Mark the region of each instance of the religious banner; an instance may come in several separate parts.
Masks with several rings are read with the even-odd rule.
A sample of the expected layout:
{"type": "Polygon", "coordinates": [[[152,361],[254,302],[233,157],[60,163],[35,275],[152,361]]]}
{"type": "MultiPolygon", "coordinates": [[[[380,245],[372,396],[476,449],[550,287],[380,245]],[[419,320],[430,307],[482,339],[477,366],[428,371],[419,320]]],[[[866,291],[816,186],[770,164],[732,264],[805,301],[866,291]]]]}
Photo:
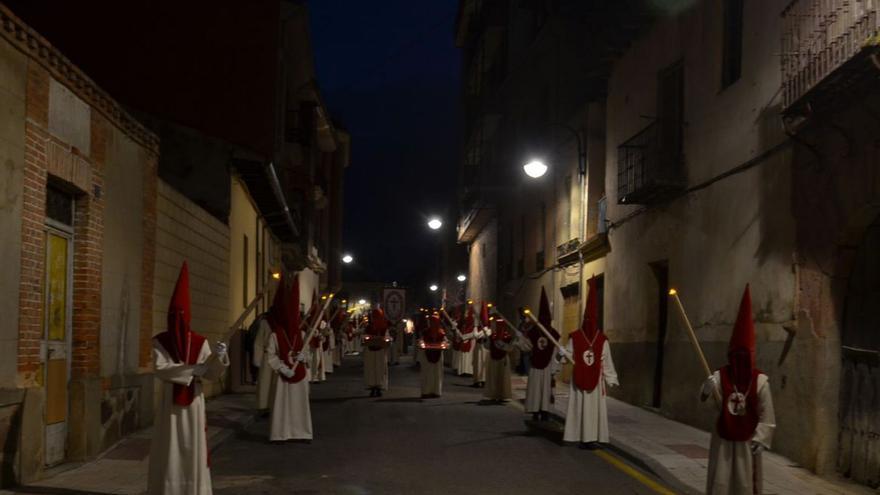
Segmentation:
{"type": "Polygon", "coordinates": [[[406,308],[405,303],[406,301],[405,290],[397,288],[385,288],[383,291],[383,295],[382,299],[386,317],[390,322],[395,323],[399,322],[405,316],[406,308]]]}

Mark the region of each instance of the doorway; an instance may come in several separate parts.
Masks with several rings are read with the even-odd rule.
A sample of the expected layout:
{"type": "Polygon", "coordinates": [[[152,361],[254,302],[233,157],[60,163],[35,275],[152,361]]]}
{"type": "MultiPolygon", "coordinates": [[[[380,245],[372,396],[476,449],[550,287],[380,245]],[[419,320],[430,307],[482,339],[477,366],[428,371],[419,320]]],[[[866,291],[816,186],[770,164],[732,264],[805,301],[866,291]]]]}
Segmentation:
{"type": "Polygon", "coordinates": [[[655,408],[660,408],[662,404],[663,372],[664,368],[664,353],[667,330],[668,304],[669,279],[668,268],[668,261],[665,260],[649,264],[656,280],[656,302],[657,306],[656,319],[657,336],[655,346],[655,362],[653,378],[653,389],[651,406],[655,408]]]}
{"type": "Polygon", "coordinates": [[[72,319],[73,243],[73,197],[65,192],[50,185],[47,189],[45,255],[44,330],[42,344],[43,374],[46,402],[44,415],[45,443],[44,465],[53,466],[65,460],[67,447],[69,403],[68,392],[70,369],[70,350],[72,319]]]}

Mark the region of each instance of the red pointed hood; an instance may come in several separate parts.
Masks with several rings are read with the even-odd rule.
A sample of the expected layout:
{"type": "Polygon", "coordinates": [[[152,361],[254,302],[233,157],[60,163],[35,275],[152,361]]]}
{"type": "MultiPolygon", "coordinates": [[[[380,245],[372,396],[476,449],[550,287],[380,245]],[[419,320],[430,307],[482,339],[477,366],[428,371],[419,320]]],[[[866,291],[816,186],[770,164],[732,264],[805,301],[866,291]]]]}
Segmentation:
{"type": "Polygon", "coordinates": [[[550,309],[549,301],[545,290],[542,285],[540,300],[539,311],[538,316],[538,320],[545,328],[550,328],[552,323],[552,317],[550,309]]]}
{"type": "Polygon", "coordinates": [[[296,275],[290,288],[286,310],[286,314],[288,319],[288,334],[292,336],[298,334],[302,318],[300,306],[300,287],[298,274],[296,275]]]}
{"type": "Polygon", "coordinates": [[[190,294],[188,264],[184,261],[179,274],[173,294],[170,301],[167,316],[167,329],[173,338],[174,349],[167,349],[175,354],[175,358],[179,361],[185,358],[184,357],[188,335],[191,331],[191,301],[190,294]]]}
{"type": "Polygon", "coordinates": [[[588,284],[588,294],[581,328],[588,338],[593,339],[596,334],[601,330],[598,327],[598,285],[595,276],[589,279],[588,284]]]}
{"type": "Polygon", "coordinates": [[[369,333],[373,335],[384,335],[388,327],[388,322],[382,309],[377,307],[378,308],[373,309],[370,316],[369,333]]]}
{"type": "Polygon", "coordinates": [[[285,279],[282,273],[279,279],[273,301],[268,313],[268,318],[270,325],[273,329],[279,327],[286,327],[289,321],[289,310],[287,306],[289,301],[285,279]]]}
{"type": "Polygon", "coordinates": [[[731,337],[728,349],[728,360],[736,382],[748,383],[752,371],[755,367],[755,355],[756,349],[754,324],[752,317],[752,308],[749,285],[747,285],[742,296],[738,314],[731,337]]]}

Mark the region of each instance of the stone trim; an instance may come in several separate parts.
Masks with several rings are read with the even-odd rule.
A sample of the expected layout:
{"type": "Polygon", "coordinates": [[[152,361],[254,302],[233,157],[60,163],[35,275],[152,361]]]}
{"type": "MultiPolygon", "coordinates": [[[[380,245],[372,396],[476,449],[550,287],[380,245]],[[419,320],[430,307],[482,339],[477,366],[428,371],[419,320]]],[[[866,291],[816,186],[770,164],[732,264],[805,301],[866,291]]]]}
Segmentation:
{"type": "Polygon", "coordinates": [[[98,111],[130,138],[154,154],[159,154],[159,138],[123,109],[121,105],[116,101],[44,38],[18,18],[4,5],[0,4],[0,36],[42,66],[58,81],[66,86],[93,109],[98,111]]]}

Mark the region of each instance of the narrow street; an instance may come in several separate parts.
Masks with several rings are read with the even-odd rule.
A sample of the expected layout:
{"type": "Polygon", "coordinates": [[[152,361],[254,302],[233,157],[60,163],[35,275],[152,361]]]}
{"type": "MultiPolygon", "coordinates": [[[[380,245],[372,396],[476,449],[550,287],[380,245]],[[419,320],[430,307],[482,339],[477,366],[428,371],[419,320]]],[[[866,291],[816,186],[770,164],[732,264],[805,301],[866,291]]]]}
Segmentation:
{"type": "Polygon", "coordinates": [[[519,410],[511,405],[489,405],[481,400],[481,391],[469,387],[470,378],[454,377],[447,368],[442,399],[420,400],[417,373],[409,358],[391,368],[391,390],[379,399],[369,398],[363,386],[361,360],[351,355],[327,382],[312,387],[312,410],[315,438],[312,444],[268,444],[268,419],[260,419],[222,444],[213,452],[212,467],[215,494],[333,493],[440,493],[473,494],[482,493],[531,494],[572,493],[587,491],[592,493],[645,494],[656,492],[611,465],[596,453],[561,444],[561,435],[530,433],[519,410]]]}

